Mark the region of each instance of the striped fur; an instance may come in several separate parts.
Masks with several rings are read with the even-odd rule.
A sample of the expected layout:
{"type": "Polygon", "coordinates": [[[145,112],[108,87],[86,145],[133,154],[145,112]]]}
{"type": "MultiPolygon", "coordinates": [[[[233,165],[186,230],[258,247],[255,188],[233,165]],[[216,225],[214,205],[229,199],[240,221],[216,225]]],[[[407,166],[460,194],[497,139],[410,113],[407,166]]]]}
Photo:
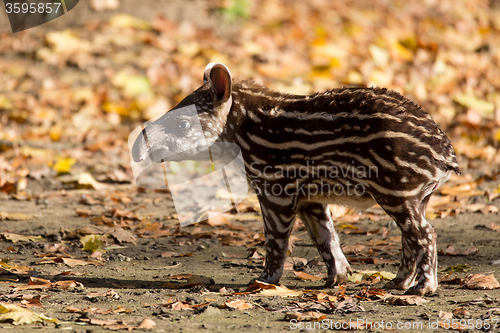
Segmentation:
{"type": "MultiPolygon", "coordinates": [[[[425,294],[434,292],[437,287],[436,233],[425,219],[425,209],[431,193],[454,172],[460,172],[453,148],[448,138],[421,107],[397,93],[383,88],[342,88],[306,96],[284,94],[249,81],[231,83],[229,71],[224,66],[217,69],[217,75],[211,75],[212,67],[207,67],[204,85],[180,103],[179,107],[195,104],[207,142],[224,141],[236,143],[242,150],[248,181],[258,194],[262,210],[266,237],[266,264],[260,280],[276,284],[281,278],[289,236],[296,216],[301,218],[328,269],[327,285],[346,282],[350,269],[346,259],[342,253],[328,208],[329,202],[365,208],[377,203],[394,219],[402,231],[403,245],[402,263],[396,278],[387,285],[393,288],[408,289],[408,293],[425,294]]],[[[151,147],[136,142],[138,159],[152,151],[151,147]]],[[[183,144],[184,148],[189,139],[185,136],[183,144]]]]}

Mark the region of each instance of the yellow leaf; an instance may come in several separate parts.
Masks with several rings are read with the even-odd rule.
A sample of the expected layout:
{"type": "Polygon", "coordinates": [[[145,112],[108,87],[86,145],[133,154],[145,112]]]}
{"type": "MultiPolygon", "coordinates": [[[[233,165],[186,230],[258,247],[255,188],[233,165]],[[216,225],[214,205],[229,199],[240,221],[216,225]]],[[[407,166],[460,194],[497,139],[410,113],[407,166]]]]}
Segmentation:
{"type": "Polygon", "coordinates": [[[83,250],[93,252],[98,251],[105,252],[104,247],[105,245],[103,241],[101,240],[102,236],[100,235],[87,235],[80,238],[80,241],[83,245],[83,250]]]}
{"type": "Polygon", "coordinates": [[[457,103],[465,107],[470,108],[482,114],[483,116],[488,114],[492,114],[495,108],[494,104],[487,101],[481,99],[471,94],[466,93],[462,93],[455,96],[453,100],[457,103]]]}
{"type": "Polygon", "coordinates": [[[6,232],[2,234],[4,238],[13,242],[13,243],[20,242],[34,242],[43,240],[42,236],[22,235],[11,233],[6,232]]]}
{"type": "Polygon", "coordinates": [[[30,311],[26,309],[12,304],[0,303],[0,322],[12,322],[13,325],[17,325],[30,324],[38,322],[48,321],[49,322],[58,323],[57,319],[51,318],[46,316],[42,314],[37,314],[30,311]]]}
{"type": "Polygon", "coordinates": [[[413,60],[413,53],[408,49],[398,42],[396,42],[391,45],[391,54],[393,58],[397,59],[401,59],[409,61],[413,60]]]}
{"type": "Polygon", "coordinates": [[[49,135],[52,141],[59,141],[60,138],[62,134],[62,128],[58,126],[52,126],[49,131],[49,135]]]}
{"type": "Polygon", "coordinates": [[[110,18],[109,23],[114,26],[116,27],[125,28],[132,28],[144,30],[151,30],[151,24],[148,22],[134,17],[126,14],[117,14],[110,18]]]}
{"type": "Polygon", "coordinates": [[[123,70],[116,75],[113,80],[113,85],[123,89],[126,96],[131,97],[136,97],[141,95],[152,96],[153,94],[149,80],[146,76],[130,74],[128,71],[123,70]]]}
{"type": "Polygon", "coordinates": [[[62,157],[58,157],[56,162],[52,167],[52,169],[58,172],[58,174],[67,173],[71,172],[70,171],[72,166],[76,163],[75,159],[70,157],[68,158],[62,157]]]}
{"type": "Polygon", "coordinates": [[[396,274],[388,272],[382,271],[361,271],[349,276],[348,281],[351,282],[360,282],[366,280],[372,280],[377,277],[379,277],[383,280],[391,280],[395,278],[396,274]]]}

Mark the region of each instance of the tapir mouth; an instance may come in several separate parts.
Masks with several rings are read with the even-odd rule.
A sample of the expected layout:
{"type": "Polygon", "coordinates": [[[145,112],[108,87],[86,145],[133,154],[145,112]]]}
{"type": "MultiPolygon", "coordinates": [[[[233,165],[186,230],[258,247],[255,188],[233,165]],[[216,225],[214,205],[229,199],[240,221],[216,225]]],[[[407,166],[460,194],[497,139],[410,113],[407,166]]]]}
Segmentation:
{"type": "Polygon", "coordinates": [[[194,161],[199,161],[210,162],[210,149],[202,150],[190,150],[182,152],[174,153],[170,151],[166,148],[153,148],[150,152],[148,157],[155,163],[172,162],[180,162],[189,160],[194,161]]]}
{"type": "Polygon", "coordinates": [[[150,159],[154,162],[157,163],[161,163],[168,160],[169,161],[171,161],[171,156],[169,156],[169,150],[165,148],[160,148],[157,148],[150,150],[149,155],[150,159]],[[168,159],[167,157],[168,155],[168,159]]]}

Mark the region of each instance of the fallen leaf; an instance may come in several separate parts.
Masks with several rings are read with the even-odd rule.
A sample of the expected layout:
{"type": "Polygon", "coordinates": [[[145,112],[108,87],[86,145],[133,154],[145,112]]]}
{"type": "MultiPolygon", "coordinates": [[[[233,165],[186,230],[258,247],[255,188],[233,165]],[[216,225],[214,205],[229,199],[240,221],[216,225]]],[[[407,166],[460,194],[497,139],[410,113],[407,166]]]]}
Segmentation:
{"type": "Polygon", "coordinates": [[[289,289],[283,286],[279,286],[255,280],[253,284],[246,289],[246,291],[251,292],[258,295],[270,296],[293,297],[300,296],[303,292],[289,289]]]}
{"type": "Polygon", "coordinates": [[[227,213],[223,213],[216,211],[207,211],[200,217],[199,221],[204,221],[211,226],[217,226],[230,225],[230,221],[229,218],[232,218],[232,215],[227,213]]]}
{"type": "Polygon", "coordinates": [[[384,301],[385,302],[392,305],[404,306],[409,305],[420,305],[424,304],[428,302],[429,301],[420,296],[410,295],[392,295],[385,298],[384,301]]]}
{"type": "Polygon", "coordinates": [[[183,302],[177,301],[179,302],[175,302],[171,304],[170,303],[170,307],[175,310],[191,310],[192,308],[191,304],[187,302],[183,302]]]}
{"type": "Polygon", "coordinates": [[[320,321],[326,319],[327,317],[326,315],[318,312],[312,311],[308,311],[306,312],[289,312],[285,314],[285,316],[284,320],[288,320],[288,321],[292,320],[301,321],[320,321]]]}
{"type": "Polygon", "coordinates": [[[24,308],[11,304],[4,303],[0,303],[0,322],[10,322],[14,325],[20,325],[29,324],[46,321],[55,323],[56,324],[58,323],[57,319],[51,318],[46,316],[42,314],[37,314],[30,311],[24,308]]]}
{"type": "Polygon", "coordinates": [[[382,280],[391,280],[395,278],[396,274],[390,272],[380,271],[359,271],[349,276],[348,279],[349,282],[354,282],[371,281],[375,279],[375,278],[379,278],[382,280]]]}
{"type": "Polygon", "coordinates": [[[70,306],[65,309],[65,311],[73,313],[78,313],[82,314],[86,313],[99,314],[116,314],[125,313],[129,314],[134,312],[135,311],[131,309],[127,309],[120,306],[114,309],[110,309],[106,310],[97,308],[93,308],[89,307],[85,309],[81,309],[71,306],[70,306]]]}
{"type": "Polygon", "coordinates": [[[452,312],[448,312],[442,311],[440,310],[438,314],[438,317],[441,319],[451,319],[453,318],[453,314],[452,312]]]}
{"type": "Polygon", "coordinates": [[[465,285],[470,289],[476,290],[477,289],[483,290],[490,289],[496,289],[500,288],[500,286],[493,274],[486,275],[480,274],[475,274],[473,275],[469,275],[465,280],[465,285]]]}
{"type": "Polygon", "coordinates": [[[250,304],[243,300],[236,299],[234,300],[230,300],[225,302],[221,307],[222,308],[229,308],[233,309],[242,310],[252,309],[253,307],[254,306],[250,304]]]}
{"type": "Polygon", "coordinates": [[[22,221],[28,220],[32,218],[32,216],[26,215],[22,213],[14,213],[0,212],[0,220],[22,221]]]}
{"type": "Polygon", "coordinates": [[[101,266],[103,265],[102,263],[95,260],[89,261],[91,260],[84,260],[69,258],[62,258],[62,261],[67,265],[70,267],[82,266],[91,265],[101,266]]]}
{"type": "Polygon", "coordinates": [[[23,299],[21,302],[21,303],[24,307],[31,308],[37,307],[39,308],[44,307],[41,303],[41,295],[38,295],[34,297],[29,299],[23,299]]]}
{"type": "Polygon", "coordinates": [[[142,320],[137,327],[137,329],[145,330],[149,330],[153,329],[156,325],[156,322],[148,318],[146,318],[142,320]]]}
{"type": "Polygon", "coordinates": [[[42,241],[44,238],[42,236],[22,235],[17,234],[13,233],[6,233],[8,232],[1,234],[4,238],[13,242],[13,243],[22,242],[33,242],[42,241]]]}
{"type": "Polygon", "coordinates": [[[314,281],[318,281],[323,279],[322,277],[309,274],[302,272],[293,271],[293,272],[296,276],[298,279],[303,280],[314,281]]]}
{"type": "Polygon", "coordinates": [[[118,293],[116,291],[112,290],[107,290],[109,291],[96,292],[92,292],[86,295],[85,297],[89,299],[95,299],[101,297],[106,298],[110,298],[119,299],[120,297],[118,293]]]}
{"type": "Polygon", "coordinates": [[[469,328],[467,324],[459,321],[458,320],[452,323],[453,322],[447,321],[443,321],[439,320],[438,323],[439,327],[443,328],[447,330],[460,330],[458,331],[468,330],[469,328]]]}
{"type": "Polygon", "coordinates": [[[134,17],[126,14],[116,14],[110,18],[109,23],[113,26],[123,28],[132,28],[144,30],[151,30],[151,24],[148,22],[134,17]]]}
{"type": "Polygon", "coordinates": [[[123,243],[129,243],[136,244],[136,240],[135,236],[121,227],[114,227],[110,229],[106,232],[106,233],[114,237],[120,244],[123,243]]]}
{"type": "Polygon", "coordinates": [[[451,266],[441,271],[444,272],[466,272],[470,271],[471,268],[468,265],[464,264],[463,265],[459,265],[451,266]]]}
{"type": "Polygon", "coordinates": [[[466,309],[462,307],[458,307],[452,311],[453,316],[457,317],[458,318],[469,318],[470,316],[470,312],[466,309]]]}
{"type": "Polygon", "coordinates": [[[342,248],[342,252],[345,254],[355,254],[360,253],[367,248],[366,247],[366,246],[360,244],[354,245],[350,244],[352,245],[344,245],[342,248]]]}
{"type": "Polygon", "coordinates": [[[75,175],[62,175],[57,178],[62,182],[68,184],[74,184],[76,188],[92,188],[98,190],[109,188],[109,185],[101,183],[94,179],[92,175],[88,173],[82,173],[75,175]]]}
{"type": "Polygon", "coordinates": [[[52,283],[52,287],[57,287],[61,289],[66,290],[72,288],[81,287],[79,288],[84,288],[83,284],[79,282],[72,280],[66,280],[62,281],[59,281],[52,283]]]}
{"type": "Polygon", "coordinates": [[[93,252],[98,251],[102,252],[106,251],[104,249],[105,245],[103,241],[102,240],[102,235],[98,235],[93,234],[89,235],[81,236],[80,241],[83,245],[83,250],[93,252]]]}
{"type": "Polygon", "coordinates": [[[68,157],[70,158],[60,157],[56,159],[56,163],[52,166],[52,169],[56,171],[59,174],[70,173],[72,165],[73,166],[76,162],[75,158],[68,157]]]}
{"type": "Polygon", "coordinates": [[[358,304],[358,301],[356,301],[351,297],[347,297],[347,298],[338,304],[335,308],[334,313],[339,314],[345,314],[359,312],[363,312],[365,311],[363,307],[358,304]]]}
{"type": "Polygon", "coordinates": [[[440,255],[457,256],[465,256],[477,254],[479,251],[480,250],[475,247],[472,247],[459,251],[454,248],[454,246],[450,245],[444,252],[442,251],[438,251],[439,256],[440,255]]]}

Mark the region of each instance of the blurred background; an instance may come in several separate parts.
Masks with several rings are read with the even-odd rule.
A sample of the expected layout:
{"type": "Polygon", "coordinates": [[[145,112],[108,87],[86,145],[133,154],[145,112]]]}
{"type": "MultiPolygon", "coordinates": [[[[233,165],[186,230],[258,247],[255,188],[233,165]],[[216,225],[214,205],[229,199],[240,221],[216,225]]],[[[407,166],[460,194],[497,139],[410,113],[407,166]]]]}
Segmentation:
{"type": "Polygon", "coordinates": [[[386,1],[352,0],[348,1],[222,0],[153,0],[141,2],[130,0],[83,1],[62,17],[41,26],[14,34],[10,30],[6,13],[0,11],[0,195],[6,198],[13,196],[22,199],[41,191],[65,188],[56,175],[89,173],[95,183],[86,184],[95,188],[101,182],[131,183],[133,178],[129,161],[127,138],[131,131],[145,121],[170,109],[202,83],[203,70],[209,62],[224,62],[236,80],[252,79],[280,91],[303,94],[349,85],[384,86],[395,90],[421,104],[447,133],[455,147],[463,173],[471,175],[468,181],[487,178],[494,181],[499,170],[500,108],[500,0],[423,0],[386,1]]]}

